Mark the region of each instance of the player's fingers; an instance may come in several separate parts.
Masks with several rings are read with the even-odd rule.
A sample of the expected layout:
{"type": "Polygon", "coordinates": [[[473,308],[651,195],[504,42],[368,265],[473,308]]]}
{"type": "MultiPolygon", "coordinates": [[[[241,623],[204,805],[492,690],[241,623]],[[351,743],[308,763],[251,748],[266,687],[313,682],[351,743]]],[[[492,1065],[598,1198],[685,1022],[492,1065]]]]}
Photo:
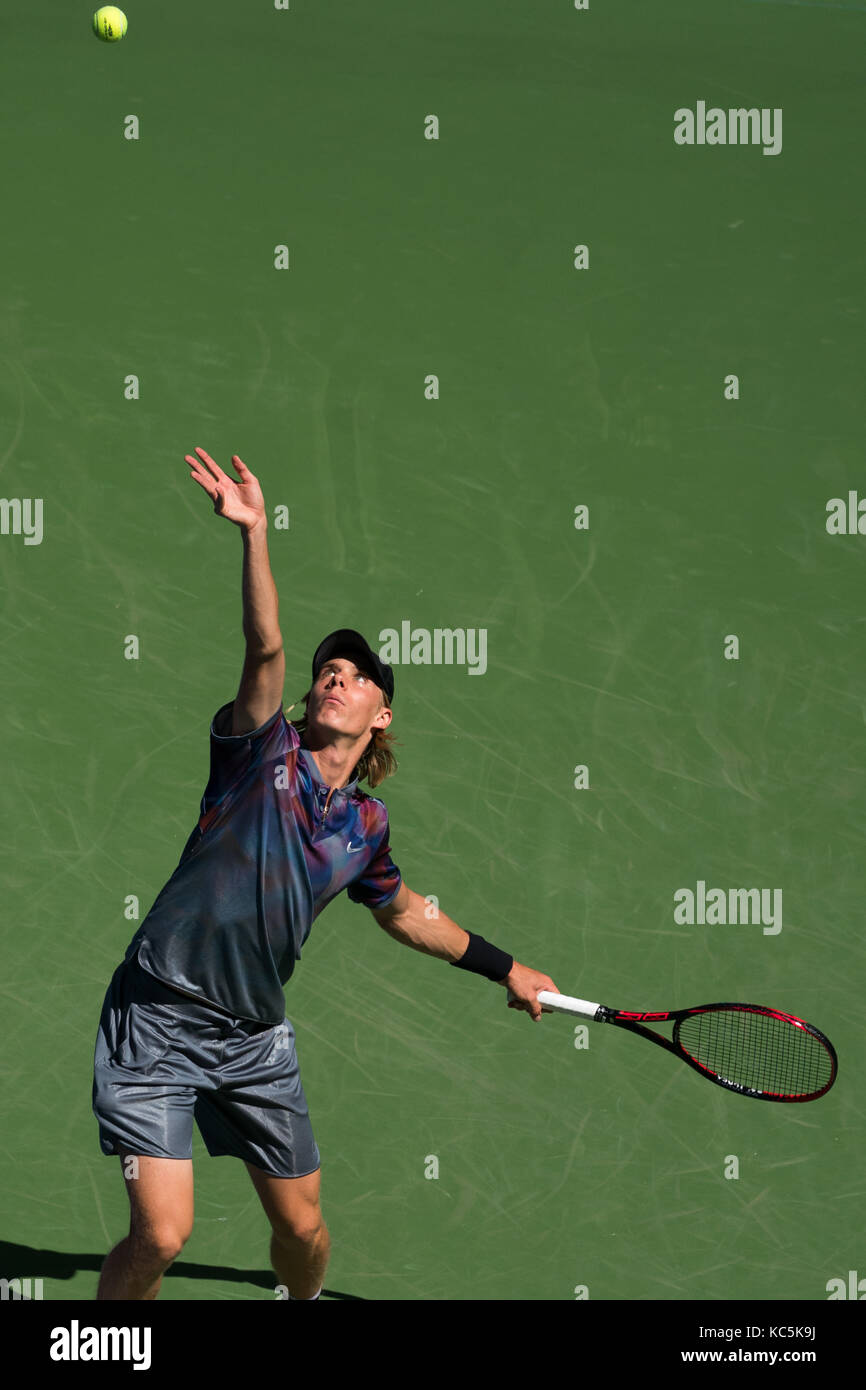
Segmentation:
{"type": "Polygon", "coordinates": [[[191,455],[185,455],[185,460],[193,471],[193,475],[212,496],[214,479],[204,466],[200,459],[191,455]]]}
{"type": "Polygon", "coordinates": [[[228,477],[219,466],[204,449],[196,445],[196,452],[219,481],[229,481],[228,477]]]}
{"type": "Polygon", "coordinates": [[[517,1000],[513,1000],[508,1003],[507,1007],[530,1013],[534,1021],[539,1021],[542,1011],[540,1007],[537,1008],[528,1002],[517,1000]]]}
{"type": "Polygon", "coordinates": [[[193,470],[190,475],[208,494],[213,499],[216,495],[216,489],[213,481],[200,467],[196,466],[197,462],[186,456],[186,462],[191,466],[193,470]]]}

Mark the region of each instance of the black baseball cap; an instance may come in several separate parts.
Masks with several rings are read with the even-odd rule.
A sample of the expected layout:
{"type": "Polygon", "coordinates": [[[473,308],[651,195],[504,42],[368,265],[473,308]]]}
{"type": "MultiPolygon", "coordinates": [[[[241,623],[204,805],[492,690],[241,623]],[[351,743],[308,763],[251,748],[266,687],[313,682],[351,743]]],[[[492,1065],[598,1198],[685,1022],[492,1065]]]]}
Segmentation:
{"type": "Polygon", "coordinates": [[[329,659],[338,656],[354,660],[357,666],[369,671],[385,694],[389,703],[394,699],[394,677],[392,667],[382,662],[359,632],[349,629],[339,629],[326,636],[316,650],[312,664],[313,682],[317,679],[320,669],[329,659]]]}

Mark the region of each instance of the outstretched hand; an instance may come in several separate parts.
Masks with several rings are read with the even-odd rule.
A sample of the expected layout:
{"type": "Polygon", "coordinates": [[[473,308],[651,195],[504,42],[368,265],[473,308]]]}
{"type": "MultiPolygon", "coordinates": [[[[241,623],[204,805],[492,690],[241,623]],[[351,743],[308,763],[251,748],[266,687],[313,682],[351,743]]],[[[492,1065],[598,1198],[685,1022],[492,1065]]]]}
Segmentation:
{"type": "Polygon", "coordinates": [[[242,528],[249,529],[266,520],[264,499],[258,480],[237,455],[232,456],[232,462],[240,478],[240,483],[229,477],[203,449],[196,447],[197,458],[186,454],[185,460],[193,470],[191,475],[208,494],[214,504],[214,511],[242,528]]]}
{"type": "Polygon", "coordinates": [[[538,992],[545,991],[560,993],[550,977],[514,961],[510,974],[500,984],[507,986],[509,996],[508,1007],[530,1013],[534,1021],[539,1021],[543,1012],[550,1013],[551,1009],[543,1009],[537,998],[538,992]]]}

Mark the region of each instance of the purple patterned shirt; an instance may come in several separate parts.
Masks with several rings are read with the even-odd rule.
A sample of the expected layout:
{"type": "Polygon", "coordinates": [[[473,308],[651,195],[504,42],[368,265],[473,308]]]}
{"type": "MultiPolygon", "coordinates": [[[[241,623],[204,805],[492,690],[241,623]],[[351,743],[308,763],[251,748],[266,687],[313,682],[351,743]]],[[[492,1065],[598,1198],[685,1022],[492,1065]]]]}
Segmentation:
{"type": "Polygon", "coordinates": [[[300,746],[299,734],[280,709],[256,731],[230,736],[233,701],[218,709],[210,728],[210,776],[201,803],[199,821],[188,840],[178,864],[127,948],[126,960],[138,952],[140,964],[165,983],[204,1000],[237,1017],[275,1025],[286,1013],[282,987],[291,975],[316,916],[345,887],[351,900],[377,910],[393,900],[403,880],[390,855],[388,814],[384,802],[359,790],[356,779],[330,793],[309,750],[300,746]]]}

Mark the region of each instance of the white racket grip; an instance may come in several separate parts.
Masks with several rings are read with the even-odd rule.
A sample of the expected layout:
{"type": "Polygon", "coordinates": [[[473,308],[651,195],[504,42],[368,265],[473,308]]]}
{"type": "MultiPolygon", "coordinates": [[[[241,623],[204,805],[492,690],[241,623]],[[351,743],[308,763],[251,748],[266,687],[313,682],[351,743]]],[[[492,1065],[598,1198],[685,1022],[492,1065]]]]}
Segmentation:
{"type": "Polygon", "coordinates": [[[600,1004],[549,991],[540,991],[536,997],[545,1009],[549,1009],[553,1012],[576,1014],[584,1018],[594,1019],[600,1004]]]}
{"type": "MultiPolygon", "coordinates": [[[[537,1000],[542,1006],[544,1011],[574,1014],[594,1020],[600,1004],[549,991],[539,991],[537,995],[537,1000]]],[[[514,995],[508,990],[508,999],[513,999],[514,995]]]]}

